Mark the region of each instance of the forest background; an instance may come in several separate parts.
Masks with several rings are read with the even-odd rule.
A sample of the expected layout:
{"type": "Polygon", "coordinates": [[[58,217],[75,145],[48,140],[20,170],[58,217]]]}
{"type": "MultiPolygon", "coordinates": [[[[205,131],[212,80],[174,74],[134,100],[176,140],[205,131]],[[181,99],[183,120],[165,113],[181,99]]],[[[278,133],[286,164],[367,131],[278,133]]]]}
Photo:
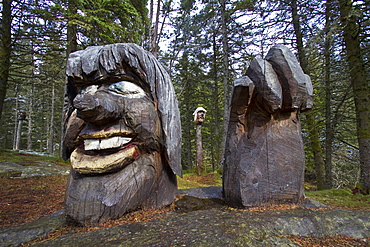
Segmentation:
{"type": "Polygon", "coordinates": [[[314,87],[315,106],[313,110],[300,115],[306,155],[306,180],[316,183],[318,189],[331,188],[357,187],[364,193],[369,192],[370,182],[370,99],[369,72],[370,46],[370,0],[349,1],[345,0],[328,0],[324,1],[308,0],[268,0],[264,1],[246,0],[35,0],[1,0],[0,80],[0,149],[20,149],[59,155],[60,150],[62,111],[64,100],[66,59],[71,52],[91,46],[122,42],[134,42],[149,50],[166,66],[176,90],[181,114],[183,143],[182,148],[182,165],[185,170],[195,170],[195,127],[192,114],[197,107],[202,106],[207,110],[206,121],[202,126],[203,140],[204,172],[221,171],[229,108],[229,102],[233,81],[244,74],[251,60],[256,57],[263,57],[274,43],[287,45],[296,55],[304,71],[311,76],[314,87]],[[27,117],[20,126],[17,115],[23,110],[27,117]],[[17,132],[22,133],[18,144],[16,136],[17,132]]]}

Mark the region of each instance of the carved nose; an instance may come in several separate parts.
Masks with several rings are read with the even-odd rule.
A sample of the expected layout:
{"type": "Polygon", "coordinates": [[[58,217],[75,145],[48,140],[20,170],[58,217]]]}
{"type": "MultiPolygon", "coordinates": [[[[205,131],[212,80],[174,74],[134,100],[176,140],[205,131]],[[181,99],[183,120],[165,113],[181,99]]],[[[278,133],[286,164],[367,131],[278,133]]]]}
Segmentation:
{"type": "Polygon", "coordinates": [[[73,101],[74,106],[77,110],[77,116],[82,119],[89,122],[94,120],[94,116],[98,115],[97,112],[99,107],[98,102],[95,98],[94,100],[95,96],[90,94],[81,93],[77,95],[73,101]]]}
{"type": "Polygon", "coordinates": [[[97,91],[92,92],[83,92],[78,94],[73,101],[73,105],[77,110],[77,116],[87,122],[93,123],[98,125],[105,124],[120,117],[122,112],[122,107],[120,107],[116,100],[112,99],[111,95],[103,92],[97,91]]]}

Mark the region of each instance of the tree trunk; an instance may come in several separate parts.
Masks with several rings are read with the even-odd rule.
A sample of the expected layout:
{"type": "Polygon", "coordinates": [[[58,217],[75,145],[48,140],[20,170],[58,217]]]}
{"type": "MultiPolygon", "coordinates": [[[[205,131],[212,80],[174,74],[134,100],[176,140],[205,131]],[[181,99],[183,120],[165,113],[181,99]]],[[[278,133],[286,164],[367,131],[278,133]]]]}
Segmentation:
{"type": "Polygon", "coordinates": [[[72,24],[73,18],[74,20],[74,15],[77,14],[77,7],[76,0],[69,0],[68,3],[68,14],[67,33],[67,51],[66,56],[68,59],[69,54],[77,50],[77,28],[75,24],[72,24]]]}
{"type": "Polygon", "coordinates": [[[51,104],[50,121],[49,126],[49,130],[47,142],[47,147],[48,153],[53,153],[53,148],[54,126],[54,118],[55,110],[54,112],[55,102],[55,87],[53,83],[52,88],[52,90],[51,95],[52,93],[51,104]]]}
{"type": "Polygon", "coordinates": [[[1,26],[0,61],[0,119],[1,119],[3,108],[4,101],[6,96],[7,85],[8,81],[10,64],[11,44],[11,8],[12,0],[2,0],[2,17],[1,26]]]}
{"type": "MultiPolygon", "coordinates": [[[[67,60],[70,54],[78,49],[77,42],[77,28],[75,24],[72,24],[74,17],[77,13],[77,5],[76,0],[68,0],[68,14],[67,19],[68,17],[67,30],[67,39],[66,56],[66,60],[67,60]]],[[[63,151],[64,129],[64,121],[65,123],[64,119],[61,123],[61,127],[62,131],[60,142],[60,156],[63,156],[63,151]]],[[[65,116],[64,112],[69,110],[70,107],[66,101],[62,111],[62,116],[65,116]]],[[[65,79],[65,85],[67,85],[68,80],[66,76],[65,79]]],[[[67,95],[67,88],[65,88],[64,96],[65,95],[67,95]]]]}
{"type": "Polygon", "coordinates": [[[13,150],[17,150],[16,148],[17,136],[18,124],[18,120],[17,116],[19,108],[18,95],[18,87],[16,87],[15,90],[15,104],[14,123],[14,127],[13,144],[13,150]]]}
{"type": "Polygon", "coordinates": [[[150,50],[154,57],[157,58],[158,58],[158,46],[157,42],[158,36],[159,20],[160,14],[160,6],[161,2],[162,1],[158,0],[157,4],[156,17],[154,25],[153,33],[151,34],[152,36],[150,47],[150,50]]]}
{"type": "Polygon", "coordinates": [[[223,87],[224,93],[224,111],[223,128],[222,147],[221,151],[222,153],[221,157],[224,157],[225,147],[228,127],[230,107],[229,106],[230,95],[229,92],[229,83],[230,77],[229,66],[228,47],[227,28],[227,24],[226,1],[224,0],[220,0],[221,7],[222,23],[221,31],[222,35],[222,41],[223,63],[223,81],[224,89],[223,87]]]}
{"type": "Polygon", "coordinates": [[[366,73],[365,64],[362,54],[361,46],[359,37],[360,29],[358,25],[357,15],[353,11],[352,1],[340,0],[339,3],[340,17],[343,28],[343,33],[349,68],[355,103],[357,126],[357,136],[359,145],[360,163],[360,186],[364,193],[369,194],[370,188],[370,97],[370,88],[366,73]]]}
{"type": "Polygon", "coordinates": [[[320,190],[324,189],[325,187],[324,166],[324,162],[323,158],[321,145],[320,143],[319,134],[316,127],[315,118],[315,114],[314,110],[313,110],[306,112],[306,117],[308,132],[309,133],[311,149],[313,153],[314,157],[315,169],[317,185],[317,189],[320,190]]]}
{"type": "MultiPolygon", "coordinates": [[[[331,81],[330,69],[331,65],[330,51],[332,40],[330,33],[330,29],[331,23],[330,24],[331,8],[331,0],[326,0],[325,20],[326,18],[325,27],[325,48],[324,52],[325,62],[325,115],[326,127],[325,150],[325,172],[326,178],[325,184],[328,189],[332,188],[333,184],[332,173],[332,145],[334,137],[334,133],[332,117],[332,111],[331,96],[332,92],[331,81]]],[[[323,184],[318,181],[318,189],[324,189],[323,184]]]]}
{"type": "Polygon", "coordinates": [[[33,116],[33,100],[34,94],[33,96],[34,86],[33,82],[32,80],[29,94],[28,117],[28,123],[27,140],[27,150],[32,150],[32,136],[33,122],[32,124],[33,116]]]}
{"type": "Polygon", "coordinates": [[[214,28],[213,39],[213,60],[214,85],[213,98],[215,102],[214,105],[214,129],[213,148],[214,152],[211,152],[214,154],[215,158],[212,164],[213,170],[214,172],[215,168],[219,168],[221,160],[220,144],[219,140],[220,140],[220,122],[219,101],[219,92],[218,83],[217,62],[217,49],[215,29],[214,28]]]}
{"type": "MultiPolygon", "coordinates": [[[[324,163],[321,145],[320,143],[319,134],[316,127],[316,124],[313,110],[306,112],[308,130],[309,128],[309,135],[311,144],[311,148],[314,156],[314,161],[315,165],[316,177],[318,185],[321,189],[324,178],[324,163]]],[[[298,59],[304,72],[308,75],[308,63],[304,49],[303,42],[303,35],[301,30],[299,17],[297,4],[297,0],[292,0],[291,2],[292,20],[295,34],[296,38],[296,42],[298,53],[298,59]]]]}

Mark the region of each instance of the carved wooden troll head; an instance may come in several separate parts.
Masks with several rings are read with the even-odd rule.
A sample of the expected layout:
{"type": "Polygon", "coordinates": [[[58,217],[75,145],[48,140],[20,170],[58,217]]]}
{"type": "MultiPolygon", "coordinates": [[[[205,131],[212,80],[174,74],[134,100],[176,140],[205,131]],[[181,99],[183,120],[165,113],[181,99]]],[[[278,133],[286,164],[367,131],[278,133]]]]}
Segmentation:
{"type": "Polygon", "coordinates": [[[158,207],[170,204],[174,198],[177,187],[175,174],[181,175],[181,132],[180,119],[177,101],[171,81],[166,71],[152,55],[135,44],[118,43],[112,45],[96,46],[72,53],[69,57],[66,72],[68,77],[66,105],[64,119],[64,135],[63,158],[71,160],[72,170],[67,188],[66,203],[67,215],[82,223],[102,222],[106,220],[120,217],[125,212],[139,208],[158,207]]]}

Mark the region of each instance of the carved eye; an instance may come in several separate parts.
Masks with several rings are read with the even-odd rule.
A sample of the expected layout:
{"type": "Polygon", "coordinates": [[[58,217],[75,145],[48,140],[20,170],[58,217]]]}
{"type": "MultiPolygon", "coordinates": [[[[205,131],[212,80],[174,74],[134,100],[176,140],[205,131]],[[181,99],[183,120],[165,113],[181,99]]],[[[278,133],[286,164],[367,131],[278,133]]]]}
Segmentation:
{"type": "Polygon", "coordinates": [[[96,85],[91,85],[89,86],[88,86],[84,88],[82,88],[79,92],[80,94],[84,94],[86,93],[91,94],[95,94],[98,88],[98,86],[96,85]]]}
{"type": "Polygon", "coordinates": [[[117,82],[109,86],[109,90],[122,95],[129,98],[141,98],[145,96],[145,94],[144,90],[137,85],[131,82],[125,81],[119,81],[121,82],[117,82]]]}

